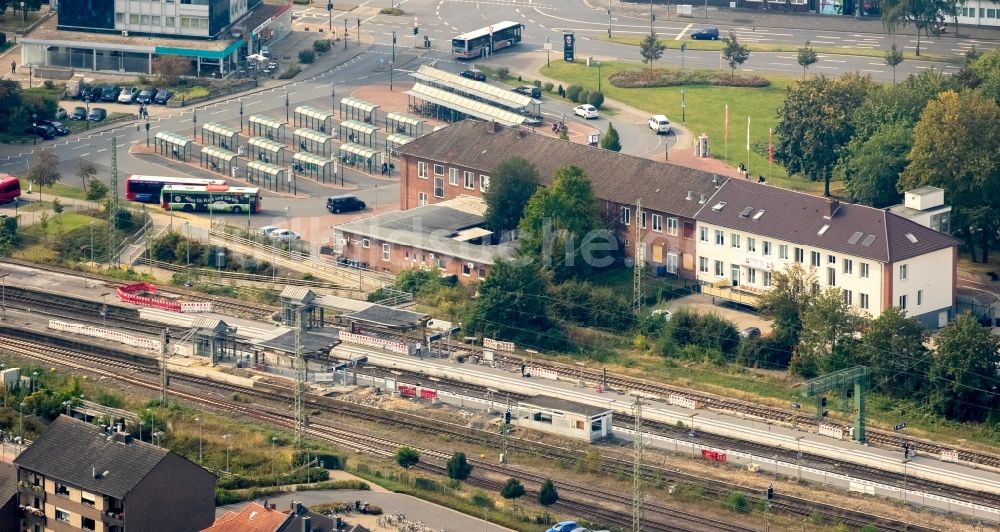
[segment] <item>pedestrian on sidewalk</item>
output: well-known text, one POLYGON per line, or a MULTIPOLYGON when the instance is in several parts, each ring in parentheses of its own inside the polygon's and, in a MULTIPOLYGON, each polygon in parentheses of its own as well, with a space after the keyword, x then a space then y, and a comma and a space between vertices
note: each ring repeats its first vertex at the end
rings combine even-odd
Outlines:
POLYGON ((12 74, 16 74, 16 61, 12 61, 11 64, 11 72, 12 74))

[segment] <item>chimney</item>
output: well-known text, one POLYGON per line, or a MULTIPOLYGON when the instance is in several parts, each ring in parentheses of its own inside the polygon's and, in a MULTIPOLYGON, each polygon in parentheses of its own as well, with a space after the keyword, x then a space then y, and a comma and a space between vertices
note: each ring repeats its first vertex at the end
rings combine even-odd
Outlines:
POLYGON ((699 204, 704 204, 707 200, 706 195, 705 193, 701 193, 700 196, 699 204))
POLYGON ((93 478, 97 479, 98 477, 98 475, 96 471, 96 466, 92 466, 92 474, 93 478))
POLYGON ((302 532, 311 532, 311 518, 308 516, 306 516, 301 518, 302 524, 302 532))
POLYGON ((297 501, 292 501, 290 504, 290 511, 295 515, 299 514, 304 513, 305 509, 301 502, 297 501))
POLYGON ((719 178, 717 174, 713 174, 713 176, 712 181, 713 185, 718 186, 719 184, 719 178))
POLYGON ((502 125, 495 121, 491 121, 489 127, 488 132, 493 133, 499 133, 502 129, 502 125))
POLYGON ((116 428, 118 433, 124 433, 124 430, 123 423, 117 423, 116 428))
POLYGON ((691 201, 693 198, 693 191, 689 190, 687 193, 686 199, 687 201, 691 201))
POLYGON ((838 199, 829 198, 824 206, 824 213, 823 211, 824 218, 829 219, 834 217, 839 209, 840 205, 838 199))

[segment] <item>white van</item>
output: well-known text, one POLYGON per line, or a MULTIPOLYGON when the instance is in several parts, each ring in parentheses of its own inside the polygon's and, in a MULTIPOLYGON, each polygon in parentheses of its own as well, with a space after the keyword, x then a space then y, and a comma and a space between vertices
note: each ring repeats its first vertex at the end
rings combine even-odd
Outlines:
POLYGON ((671 131, 671 127, 670 122, 665 115, 653 115, 649 120, 648 124, 651 129, 658 134, 663 133, 668 135, 671 131))

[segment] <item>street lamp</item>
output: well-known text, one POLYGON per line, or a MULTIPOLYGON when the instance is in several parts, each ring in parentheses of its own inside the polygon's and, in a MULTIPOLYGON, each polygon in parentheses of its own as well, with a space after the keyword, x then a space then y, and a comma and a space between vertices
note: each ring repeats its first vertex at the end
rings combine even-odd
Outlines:
POLYGON ((146 138, 146 142, 148 148, 150 145, 150 130, 151 126, 147 117, 145 124, 146 138))
POLYGON ((329 18, 329 31, 333 32, 332 31, 332 16, 333 6, 334 8, 332 1, 329 1, 327 5, 328 14, 329 18))
POLYGON ((199 464, 203 464, 202 441, 202 431, 203 423, 201 417, 195 417, 193 420, 199 423, 199 464))
POLYGON ((90 224, 90 262, 94 265, 94 226, 95 220, 91 220, 90 224))
POLYGON ((612 36, 612 17, 611 4, 611 0, 608 1, 608 6, 607 10, 609 19, 608 20, 608 38, 610 39, 612 36))
POLYGON ((225 441, 227 445, 226 456, 226 472, 229 472, 230 466, 229 458, 231 443, 230 439, 233 435, 231 433, 227 433, 222 436, 225 441))
POLYGON ((140 443, 142 440, 142 428, 144 424, 144 422, 141 418, 138 423, 139 429, 139 437, 140 443))
POLYGON ((596 62, 598 69, 598 90, 600 93, 601 89, 601 63, 602 62, 598 61, 596 62))
POLYGON ((683 70, 684 68, 684 63, 686 48, 686 43, 682 42, 680 48, 682 59, 681 69, 683 70))
POLYGON ((393 79, 394 61, 390 61, 389 63, 390 67, 390 91, 393 91, 393 79))
POLYGON ((395 56, 396 50, 396 41, 397 43, 396 31, 392 31, 392 62, 394 62, 396 58, 396 54, 395 56))
POLYGON ((6 315, 5 292, 5 286, 6 278, 10 273, 4 273, 0 275, 0 312, 2 312, 2 315, 0 315, 0 319, 5 319, 6 315))
POLYGON ((160 440, 165 434, 164 432, 160 431, 155 431, 157 432, 153 432, 151 436, 153 437, 155 446, 160 444, 160 440))
POLYGON ((37 113, 32 113, 32 124, 33 128, 32 131, 34 135, 33 142, 33 144, 37 144, 38 133, 37 130, 37 113))
POLYGON ((286 118, 286 123, 290 122, 289 121, 289 108, 290 106, 289 95, 286 87, 285 92, 285 96, 286 118))
POLYGON ((22 401, 19 406, 19 428, 18 449, 18 453, 20 453, 21 446, 23 443, 23 409, 27 406, 26 402, 22 401))
POLYGON ((89 95, 85 100, 86 107, 87 111, 87 116, 85 117, 86 127, 89 131, 90 125, 90 102, 89 95))
POLYGON ((192 117, 193 129, 193 136, 197 138, 197 109, 195 109, 194 108, 192 117))
POLYGON ((37 380, 39 376, 39 372, 37 370, 32 372, 31 389, 32 393, 34 393, 37 389, 37 380))
POLYGON ((244 99, 240 97, 239 101, 240 105, 239 112, 240 116, 240 120, 241 134, 243 131, 243 126, 244 104, 244 99))
POLYGON ((25 3, 26 2, 22 1, 20 2, 20 6, 22 13, 22 28, 26 27, 26 16, 25 3))
POLYGON ((682 119, 682 123, 686 122, 685 121, 685 113, 686 107, 685 94, 683 89, 681 89, 681 99, 682 119))

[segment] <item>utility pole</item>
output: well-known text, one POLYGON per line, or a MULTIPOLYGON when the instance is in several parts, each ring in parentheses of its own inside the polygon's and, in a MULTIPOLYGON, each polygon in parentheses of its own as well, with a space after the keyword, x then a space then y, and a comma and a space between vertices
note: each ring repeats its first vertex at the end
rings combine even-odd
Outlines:
POLYGON ((501 447, 500 464, 506 464, 508 460, 508 430, 511 417, 510 398, 508 393, 506 404, 506 409, 502 416, 501 431, 501 447))
POLYGON ((306 382, 306 366, 301 342, 302 324, 302 309, 296 309, 295 332, 294 340, 295 344, 295 382, 294 405, 295 429, 296 429, 295 438, 296 448, 302 449, 304 442, 305 423, 304 404, 304 397, 306 382))
POLYGON ((115 233, 118 219, 119 201, 118 173, 117 160, 117 137, 111 136, 111 164, 110 191, 111 195, 108 207, 109 222, 108 227, 108 263, 109 269, 113 263, 117 267, 119 260, 119 254, 116 248, 115 233))
POLYGON ((634 314, 638 315, 642 307, 642 289, 641 285, 642 277, 642 271, 644 259, 643 252, 643 246, 641 242, 641 225, 640 221, 642 217, 642 201, 640 197, 636 203, 636 215, 634 219, 635 226, 634 255, 634 269, 632 310, 634 314))
POLYGON ((637 396, 635 402, 632 407, 635 424, 634 428, 635 432, 634 447, 633 480, 632 530, 634 532, 641 532, 643 529, 643 492, 642 459, 644 444, 642 429, 642 405, 641 398, 637 396))
POLYGON ((160 401, 161 405, 166 405, 167 401, 168 371, 167 361, 168 355, 168 346, 170 339, 169 327, 161 333, 160 368, 160 401))

